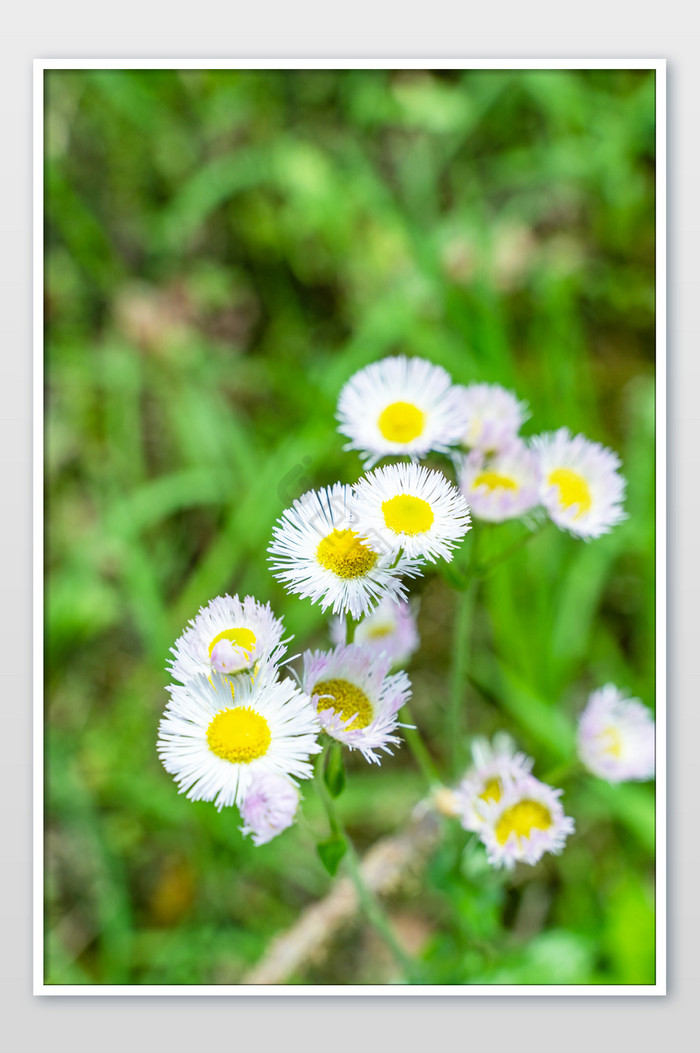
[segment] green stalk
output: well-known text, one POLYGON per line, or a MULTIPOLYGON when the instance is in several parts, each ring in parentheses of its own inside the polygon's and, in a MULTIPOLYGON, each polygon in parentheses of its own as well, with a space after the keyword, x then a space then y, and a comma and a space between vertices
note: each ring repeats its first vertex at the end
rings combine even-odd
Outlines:
MULTIPOLYGON (((404 726, 402 730, 410 750, 416 762, 430 789, 442 785, 442 780, 420 733, 414 726, 404 726)), ((402 714, 410 724, 414 725, 415 721, 407 704, 403 705, 402 714)))
POLYGON ((477 577, 482 580, 489 576, 494 570, 514 554, 524 547, 534 538, 540 535, 543 531, 548 526, 550 521, 546 521, 534 530, 529 532, 525 535, 499 553, 491 560, 482 566, 477 568, 477 577))
POLYGON ((408 979, 419 982, 419 975, 417 966, 400 944, 388 919, 373 892, 367 885, 362 874, 361 865, 353 844, 342 822, 334 801, 327 788, 323 776, 327 751, 324 749, 315 766, 315 783, 327 815, 331 832, 344 840, 346 851, 344 860, 358 897, 361 906, 368 920, 391 951, 397 964, 408 979))
POLYGON ((469 658, 469 631, 474 611, 476 594, 476 583, 472 582, 468 589, 458 593, 453 633, 448 716, 448 729, 451 751, 451 771, 454 778, 459 775, 463 758, 464 712, 464 698, 469 658))
POLYGON ((453 630, 448 713, 448 731, 450 739, 452 776, 456 778, 459 774, 463 757, 462 753, 464 698, 469 657, 469 631, 473 618, 477 589, 476 574, 478 563, 478 552, 479 534, 478 530, 473 532, 470 556, 464 579, 464 584, 458 595, 453 630))
POLYGON ((542 781, 553 786, 567 781, 578 774, 582 771, 582 767, 578 759, 574 758, 572 760, 565 762, 550 770, 542 777, 542 781))

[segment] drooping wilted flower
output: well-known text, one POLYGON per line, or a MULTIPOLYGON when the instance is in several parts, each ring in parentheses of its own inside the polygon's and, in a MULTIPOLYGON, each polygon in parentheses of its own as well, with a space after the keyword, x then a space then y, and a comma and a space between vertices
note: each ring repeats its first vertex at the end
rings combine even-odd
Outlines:
POLYGON ((464 427, 464 418, 457 392, 448 373, 441 367, 423 359, 394 356, 371 364, 353 375, 340 392, 337 414, 339 431, 351 440, 344 448, 358 450, 369 469, 383 456, 408 456, 415 459, 423 457, 432 451, 445 452, 458 441, 464 427))
POLYGON ((591 694, 579 722, 577 743, 579 756, 586 767, 594 774, 611 782, 647 780, 653 778, 655 765, 655 724, 651 712, 640 700, 627 698, 614 684, 608 684, 591 694))
POLYGON ((390 675, 391 658, 385 654, 375 655, 360 645, 351 644, 328 651, 305 652, 303 658, 302 687, 311 698, 323 730, 351 749, 358 749, 369 762, 381 763, 376 750, 392 753, 389 746, 399 744, 400 740, 394 733, 398 725, 398 713, 402 705, 410 698, 411 684, 404 670, 390 675))
POLYGON ((540 466, 540 497, 550 517, 559 528, 584 538, 594 538, 608 532, 626 517, 622 504, 624 498, 625 480, 618 472, 621 462, 613 451, 580 435, 572 436, 565 427, 555 432, 534 437, 532 441, 540 466))
POLYGON ((227 678, 215 671, 209 677, 199 673, 184 685, 170 685, 170 698, 160 723, 157 748, 163 765, 190 799, 213 801, 218 809, 239 803, 245 796, 255 776, 267 772, 296 779, 309 778, 314 773, 308 758, 322 749, 316 741, 321 727, 309 699, 291 679, 276 680, 262 674, 254 679, 244 674, 227 678))

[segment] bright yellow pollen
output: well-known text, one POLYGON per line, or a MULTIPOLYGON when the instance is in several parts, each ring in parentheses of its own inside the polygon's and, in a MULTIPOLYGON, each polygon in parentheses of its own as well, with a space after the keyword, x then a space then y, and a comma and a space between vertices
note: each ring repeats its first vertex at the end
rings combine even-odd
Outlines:
POLYGON ((413 536, 425 532, 430 529, 434 521, 434 513, 429 503, 423 499, 406 494, 401 494, 382 502, 382 510, 387 527, 397 533, 403 533, 413 536))
POLYGON ((602 736, 605 742, 603 751, 619 759, 622 753, 622 740, 619 731, 615 728, 610 726, 605 729, 602 736))
POLYGON ((340 715, 344 721, 357 714, 356 719, 344 730, 355 730, 367 727, 373 718, 373 711, 370 701, 361 689, 347 681, 342 679, 333 679, 318 682, 312 690, 312 695, 320 695, 331 696, 318 699, 318 710, 332 709, 340 715))
POLYGON ((410 403, 399 401, 387 406, 381 413, 378 419, 378 426, 385 439, 392 442, 405 443, 409 442, 422 434, 425 422, 425 415, 422 410, 410 403))
POLYGON ((590 510, 592 502, 590 490, 586 481, 582 476, 568 468, 559 468, 551 472, 548 477, 548 485, 556 485, 559 489, 559 503, 564 508, 568 508, 573 505, 578 505, 578 510, 575 515, 576 519, 590 510))
POLYGON ((513 479, 498 473, 490 471, 485 471, 476 477, 473 483, 473 487, 481 486, 485 486, 491 491, 501 488, 501 489, 518 490, 518 485, 513 479))
POLYGON ((500 800, 502 793, 502 786, 501 781, 497 776, 488 780, 485 785, 483 791, 479 796, 483 801, 492 801, 496 802, 500 800))
POLYGON ((552 817, 547 808, 537 801, 529 800, 523 800, 509 808, 502 815, 495 828, 495 834, 499 844, 504 845, 511 834, 515 833, 518 838, 527 838, 534 829, 547 830, 552 824, 552 817))
POLYGON ((316 554, 318 562, 326 569, 331 571, 341 578, 348 579, 361 577, 371 570, 377 559, 377 555, 359 539, 355 531, 347 530, 335 530, 320 542, 316 554))
POLYGON ((209 747, 216 755, 233 763, 248 763, 264 755, 267 751, 271 741, 271 733, 267 720, 250 707, 238 707, 223 710, 216 714, 209 725, 206 735, 209 747))
POLYGON ((249 654, 254 650, 256 643, 256 636, 249 628, 231 628, 221 632, 213 639, 209 645, 209 656, 211 656, 215 646, 221 641, 225 639, 230 641, 233 645, 241 648, 249 654))

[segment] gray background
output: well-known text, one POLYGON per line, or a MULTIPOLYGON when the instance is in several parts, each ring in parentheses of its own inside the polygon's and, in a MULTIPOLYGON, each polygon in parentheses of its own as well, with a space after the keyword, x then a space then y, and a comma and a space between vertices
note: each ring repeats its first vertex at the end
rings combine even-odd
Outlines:
POLYGON ((247 5, 200 0, 194 7, 130 0, 107 6, 73 0, 49 4, 42 0, 21 11, 17 4, 5 15, 0 68, 2 151, 0 210, 1 257, 0 462, 3 495, 0 630, 3 690, 0 899, 3 1045, 13 1053, 133 1050, 204 1051, 221 1046, 244 1052, 401 1049, 486 1048, 489 1053, 632 1050, 639 1053, 665 1048, 680 1053, 697 1048, 700 915, 697 762, 699 743, 698 675, 691 661, 698 631, 700 483, 700 300, 698 256, 700 249, 700 34, 685 3, 667 2, 657 9, 593 0, 582 7, 540 0, 527 4, 508 0, 476 14, 468 4, 437 0, 415 12, 405 3, 358 0, 351 7, 305 0, 247 5), (337 998, 33 997, 31 983, 32 914, 31 905, 31 113, 32 59, 36 57, 355 57, 491 58, 545 57, 660 58, 668 59, 669 569, 669 888, 668 901, 669 993, 667 997, 493 997, 337 998))

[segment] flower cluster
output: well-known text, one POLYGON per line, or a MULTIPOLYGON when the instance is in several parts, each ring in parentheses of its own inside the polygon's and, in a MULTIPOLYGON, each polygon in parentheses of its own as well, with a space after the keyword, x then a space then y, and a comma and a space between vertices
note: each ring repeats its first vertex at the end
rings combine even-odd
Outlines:
MULTIPOLYGON (((408 601, 407 583, 441 560, 450 561, 475 519, 498 522, 544 509, 556 526, 584 539, 599 536, 623 519, 624 482, 615 453, 565 429, 526 440, 519 435, 528 407, 513 394, 494 384, 454 385, 445 370, 423 360, 396 356, 361 369, 341 390, 338 407, 339 429, 363 458, 368 472, 352 485, 338 483, 303 494, 277 519, 268 551, 272 572, 287 589, 333 612, 330 649, 303 652, 300 672, 288 676, 281 669, 291 637, 285 638, 282 621, 254 597, 218 596, 200 610, 171 648, 169 700, 159 727, 158 751, 164 766, 188 798, 240 809, 242 834, 263 845, 293 823, 300 799, 298 783, 313 775, 312 759, 331 738, 376 764, 399 743, 400 713, 412 694, 404 665, 419 645, 414 603, 408 601), (456 471, 457 486, 440 471, 417 462, 430 453, 449 454, 456 471), (375 468, 383 457, 406 459, 375 468)), ((472 745, 473 764, 454 792, 443 787, 438 806, 480 837, 492 866, 512 868, 518 860, 533 865, 546 853, 559 853, 575 826, 560 804, 561 792, 534 777, 532 759, 517 751, 508 735, 498 734, 492 742, 477 738, 472 745)), ((589 771, 611 781, 651 778, 654 766, 654 723, 647 709, 609 684, 592 694, 579 723, 578 754, 589 771)))
POLYGON ((426 562, 452 558, 452 551, 471 527, 467 501, 442 473, 409 462, 378 469, 361 479, 354 487, 340 484, 304 494, 285 510, 273 529, 273 539, 269 549, 272 572, 290 590, 321 604, 322 610, 331 607, 334 614, 349 613, 355 620, 368 613, 382 601, 406 599, 405 578, 420 575, 426 562))
POLYGON ((327 652, 305 652, 302 675, 297 680, 281 675, 280 663, 287 650, 282 621, 253 597, 223 596, 213 599, 190 623, 173 647, 170 668, 176 682, 168 687, 170 698, 160 723, 157 749, 164 766, 191 800, 213 801, 216 807, 238 806, 243 822, 241 832, 251 835, 256 846, 266 843, 293 823, 300 798, 297 783, 313 775, 312 756, 322 751, 321 732, 360 752, 370 762, 380 763, 378 753, 398 744, 398 712, 412 692, 406 672, 389 673, 419 644, 411 610, 386 598, 373 619, 382 618, 382 629, 372 637, 372 627, 359 623, 356 643, 342 643, 327 652), (369 642, 360 641, 365 632, 369 642))
POLYGON ((466 774, 454 795, 454 810, 465 829, 476 832, 485 846, 489 862, 494 866, 512 869, 518 860, 533 865, 547 852, 557 854, 563 849, 566 839, 574 830, 574 821, 565 815, 559 799, 562 793, 534 777, 531 772, 533 761, 521 753, 516 752, 509 737, 502 735, 496 737, 492 746, 485 740, 476 740, 472 748, 473 766, 466 774))
MULTIPOLYGON (((474 518, 499 522, 542 508, 559 528, 586 539, 600 536, 625 518, 623 507, 625 481, 619 473, 620 461, 613 452, 581 435, 573 436, 564 428, 525 440, 518 433, 529 415, 526 404, 497 384, 476 383, 466 386, 453 384, 445 369, 421 359, 396 356, 371 364, 354 375, 341 390, 338 406, 339 431, 350 439, 345 449, 358 450, 369 468, 383 457, 409 457, 413 462, 431 453, 451 453, 461 491, 468 501, 474 518)), ((370 521, 384 531, 376 517, 370 521)))
POLYGON ((171 674, 179 682, 168 687, 170 698, 159 727, 158 750, 163 765, 190 799, 213 801, 218 809, 237 804, 244 822, 243 833, 251 833, 256 844, 263 843, 292 823, 299 798, 297 782, 312 776, 311 756, 319 752, 319 723, 309 699, 290 678, 279 676, 279 664, 285 652, 282 621, 252 597, 225 596, 216 598, 200 611, 172 648, 171 674))

